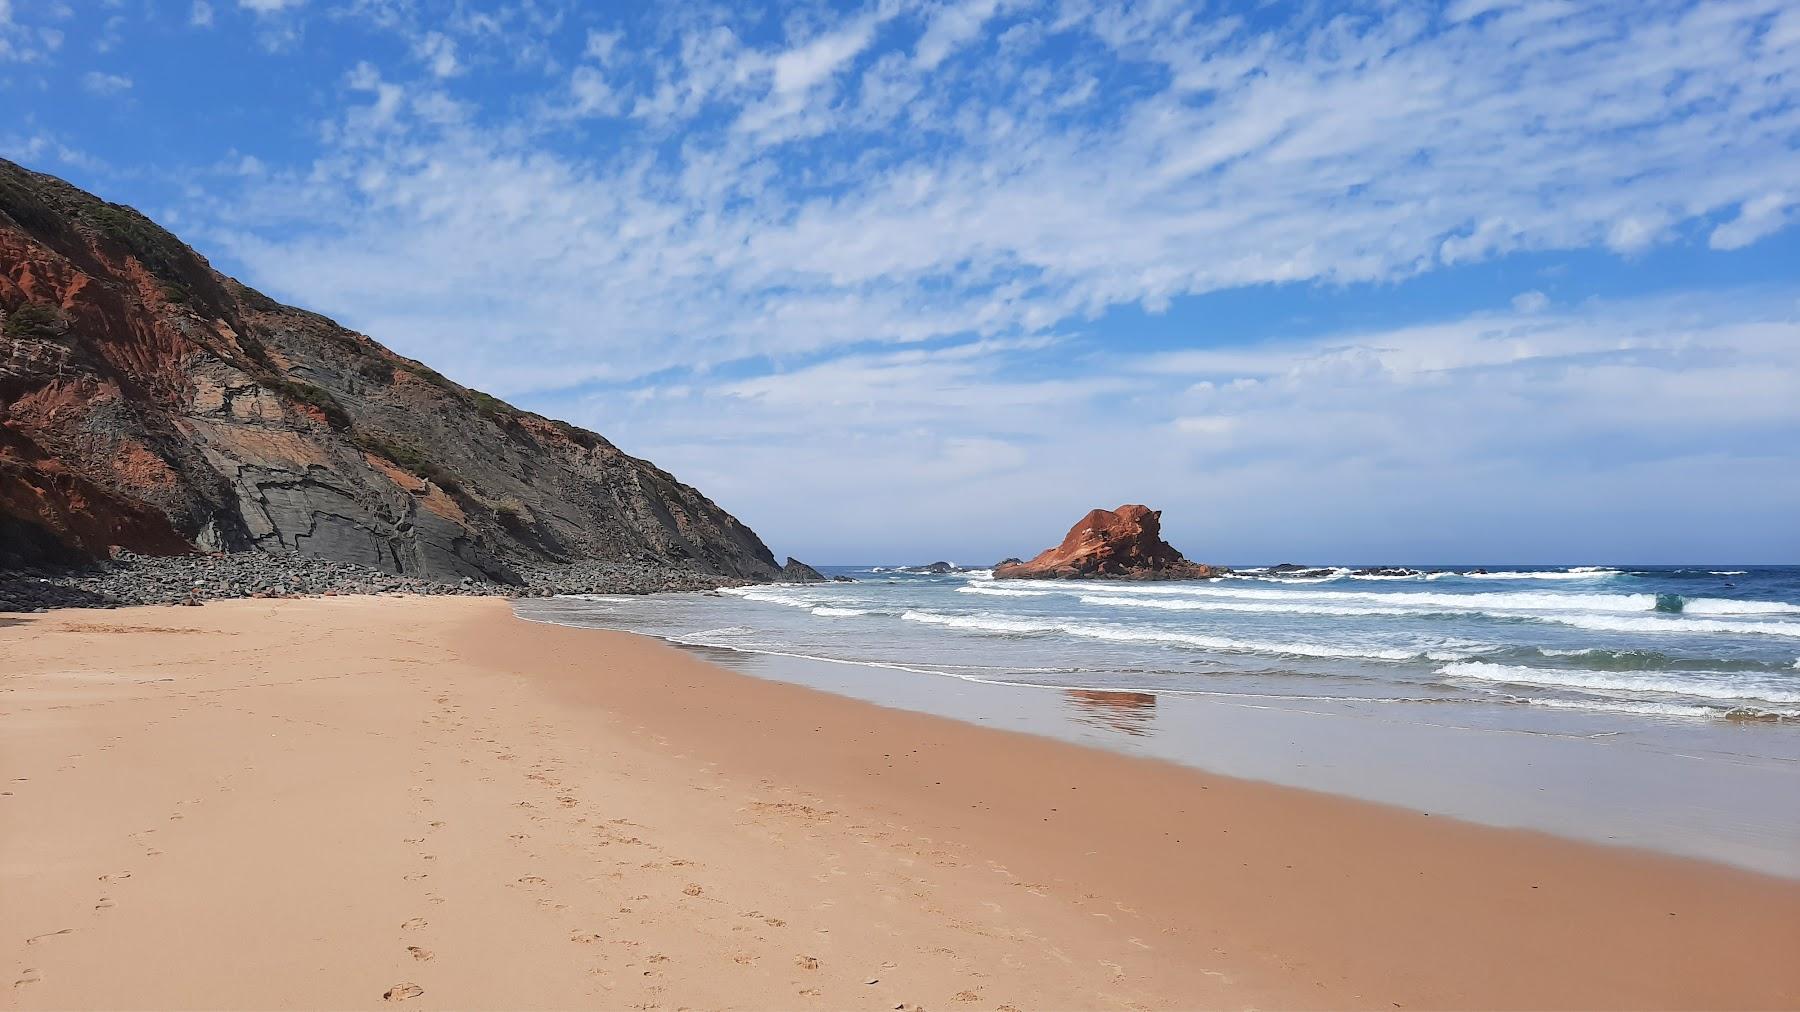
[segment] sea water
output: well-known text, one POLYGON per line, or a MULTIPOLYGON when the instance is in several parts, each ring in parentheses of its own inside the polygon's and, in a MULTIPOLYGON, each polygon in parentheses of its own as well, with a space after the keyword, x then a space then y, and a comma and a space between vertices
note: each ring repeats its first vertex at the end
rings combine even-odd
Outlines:
POLYGON ((1722 859, 1787 874, 1800 874, 1800 567, 1715 566, 1438 567, 1407 575, 1376 575, 1345 567, 1292 571, 1257 566, 1211 582, 995 581, 987 568, 933 574, 879 566, 830 570, 855 582, 745 587, 712 594, 560 598, 521 605, 528 618, 637 631, 705 650, 744 669, 896 705, 1065 737, 1236 774, 1422 807, 1499 824, 1528 826, 1722 859))

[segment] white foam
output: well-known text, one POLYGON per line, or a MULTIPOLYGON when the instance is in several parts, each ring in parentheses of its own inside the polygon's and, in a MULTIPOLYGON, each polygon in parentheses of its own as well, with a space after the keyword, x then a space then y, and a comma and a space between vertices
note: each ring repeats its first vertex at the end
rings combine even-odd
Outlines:
POLYGON ((1605 567, 1575 567, 1566 570, 1538 571, 1499 571, 1483 573, 1470 572, 1461 574, 1467 578, 1479 580, 1588 580, 1618 575, 1619 571, 1605 567))
POLYGON ((1162 598, 1227 599, 1338 604, 1448 608, 1457 611, 1559 611, 1564 610, 1632 612, 1646 612, 1655 610, 1656 594, 1608 594, 1541 591, 1502 591, 1462 594, 1428 591, 1277 590, 1252 587, 1185 584, 1117 584, 1099 588, 1089 585, 1049 588, 1052 593, 1162 598))
POLYGON ((1683 614, 1730 615, 1800 615, 1800 606, 1776 602, 1758 602, 1713 598, 1685 599, 1681 610, 1683 614))
POLYGON ((1451 677, 1538 687, 1621 692, 1649 692, 1698 698, 1726 700, 1757 700, 1773 703, 1800 703, 1800 692, 1742 676, 1716 672, 1670 672, 1666 673, 1608 672, 1577 669, 1541 668, 1473 661, 1459 661, 1442 665, 1437 673, 1451 677))
POLYGON ((864 609, 846 608, 821 605, 811 608, 811 614, 822 617, 856 617, 876 614, 873 610, 864 609))
POLYGON ((1596 615, 1574 615, 1553 616, 1548 620, 1594 631, 1670 634, 1714 633, 1800 637, 1800 622, 1747 622, 1675 617, 1596 615))
POLYGON ((1499 592, 1475 594, 1455 594, 1428 592, 1284 591, 1237 587, 1175 586, 1117 586, 1098 594, 1077 588, 1060 592, 1077 594, 1083 604, 1113 607, 1137 607, 1184 611, 1220 611, 1355 616, 1417 616, 1433 614, 1468 614, 1555 622, 1597 631, 1675 633, 1716 633, 1800 636, 1800 624, 1780 622, 1726 622, 1687 616, 1800 616, 1800 605, 1700 597, 1685 601, 1681 613, 1657 612, 1657 595, 1536 592, 1499 592))
POLYGON ((1636 702, 1622 702, 1595 700, 1564 700, 1531 698, 1524 701, 1531 705, 1559 709, 1586 710, 1656 716, 1700 717, 1713 718, 1729 715, 1729 710, 1701 705, 1646 701, 1636 702))
POLYGON ((1221 600, 1186 600, 1170 598, 1137 598, 1103 595, 1083 595, 1078 599, 1081 603, 1095 606, 1145 608, 1180 611, 1222 611, 1276 614, 1305 614, 1335 616, 1362 616, 1377 615, 1400 616, 1424 614, 1420 611, 1409 609, 1385 609, 1366 607, 1276 603, 1221 600))
POLYGON ((1055 591, 1017 589, 973 583, 956 589, 958 592, 1003 597, 1034 597, 1053 596, 1055 591))
POLYGON ((1418 651, 1395 649, 1343 647, 1303 643, 1273 643, 1248 641, 1165 630, 1001 616, 990 614, 956 615, 910 610, 901 614, 903 620, 973 631, 1022 634, 1055 633, 1114 642, 1156 643, 1198 647, 1217 651, 1329 658, 1356 658, 1390 660, 1407 660, 1421 656, 1418 651))

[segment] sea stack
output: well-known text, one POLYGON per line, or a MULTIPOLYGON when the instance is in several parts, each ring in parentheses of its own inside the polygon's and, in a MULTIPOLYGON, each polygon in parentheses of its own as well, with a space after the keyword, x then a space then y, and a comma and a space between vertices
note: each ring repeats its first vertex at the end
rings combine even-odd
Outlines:
POLYGON ((1160 512, 1142 505, 1128 504, 1114 510, 1094 509, 1071 528, 1061 543, 1026 562, 1008 561, 995 567, 995 579, 1062 579, 1099 578, 1153 580, 1207 579, 1223 575, 1223 569, 1190 561, 1160 537, 1160 512))
POLYGON ((794 558, 789 555, 785 565, 776 576, 776 582, 785 583, 817 583, 830 582, 825 576, 812 567, 794 558))

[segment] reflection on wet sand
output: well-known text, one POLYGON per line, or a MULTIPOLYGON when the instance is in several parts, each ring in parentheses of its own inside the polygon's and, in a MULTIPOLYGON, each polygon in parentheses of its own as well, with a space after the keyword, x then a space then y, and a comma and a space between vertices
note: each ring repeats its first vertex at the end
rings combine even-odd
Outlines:
POLYGON ((1076 711, 1076 719, 1082 723, 1118 731, 1129 735, 1142 736, 1152 733, 1157 697, 1153 693, 1083 689, 1065 690, 1065 695, 1076 711))

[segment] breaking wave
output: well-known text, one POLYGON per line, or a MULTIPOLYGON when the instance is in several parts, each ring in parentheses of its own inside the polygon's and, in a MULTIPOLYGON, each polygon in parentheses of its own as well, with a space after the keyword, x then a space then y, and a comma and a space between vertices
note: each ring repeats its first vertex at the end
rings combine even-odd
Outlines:
POLYGON ((1612 692, 1647 692, 1702 699, 1757 701, 1768 703, 1800 703, 1800 692, 1775 684, 1769 679, 1755 679, 1728 672, 1693 671, 1658 674, 1529 667, 1477 661, 1459 661, 1442 665, 1437 672, 1448 677, 1545 688, 1607 691, 1612 692))
POLYGON ((980 632, 1020 635, 1058 633, 1090 639, 1127 643, 1158 643, 1237 653, 1328 658, 1356 658, 1400 661, 1426 657, 1425 650, 1344 647, 1305 643, 1271 643, 1165 630, 983 614, 961 615, 909 610, 900 616, 907 621, 980 632))

